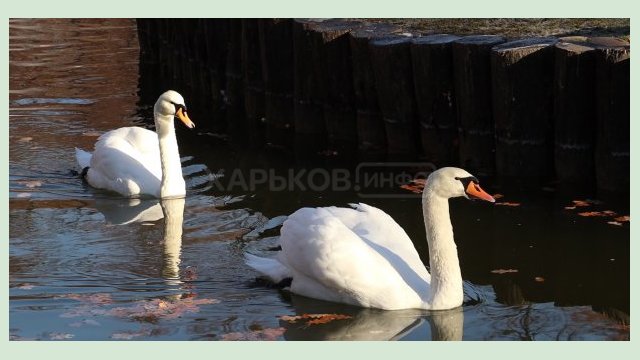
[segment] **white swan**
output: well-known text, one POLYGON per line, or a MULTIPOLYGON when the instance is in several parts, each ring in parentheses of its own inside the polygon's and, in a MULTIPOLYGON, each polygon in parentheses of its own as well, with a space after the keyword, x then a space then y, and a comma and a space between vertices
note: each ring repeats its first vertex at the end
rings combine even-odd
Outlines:
POLYGON ((183 97, 177 92, 170 90, 162 94, 154 105, 154 116, 156 132, 138 127, 125 127, 113 130, 101 135, 95 145, 95 150, 92 154, 80 149, 76 148, 76 157, 86 180, 93 187, 114 191, 125 196, 149 195, 160 198, 185 196, 186 191, 181 166, 173 119, 177 116, 188 128, 195 128, 194 124, 188 117, 183 97))
POLYGON ((463 301, 462 279, 450 217, 448 199, 461 196, 494 202, 493 197, 480 188, 477 179, 463 169, 447 167, 431 173, 422 194, 423 212, 428 244, 431 274, 427 271, 407 234, 389 215, 377 208, 364 204, 352 205, 354 209, 333 207, 299 209, 285 221, 281 230, 280 244, 282 249, 275 258, 264 258, 246 253, 247 264, 277 283, 291 277, 290 292, 309 297, 359 306, 390 310, 415 308, 437 310, 459 307, 463 301))

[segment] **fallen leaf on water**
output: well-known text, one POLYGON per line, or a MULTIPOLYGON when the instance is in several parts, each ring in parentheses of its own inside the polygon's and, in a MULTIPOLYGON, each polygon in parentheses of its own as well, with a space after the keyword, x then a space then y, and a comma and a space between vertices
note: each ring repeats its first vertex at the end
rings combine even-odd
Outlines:
POLYGON ((542 277, 538 276, 533 279, 537 282, 543 282, 546 280, 542 277))
POLYGON ((567 210, 573 210, 577 208, 574 206, 567 206, 563 208, 567 210))
POLYGON ((191 297, 168 301, 160 299, 145 300, 141 301, 130 307, 117 307, 109 310, 106 314, 119 317, 125 317, 141 321, 151 322, 155 322, 160 319, 172 319, 180 317, 185 313, 190 312, 198 312, 200 305, 217 303, 220 301, 213 299, 195 299, 191 297))
POLYGON ((616 214, 615 212, 608 210, 604 210, 606 211, 594 211, 584 212, 578 213, 579 216, 588 217, 598 217, 615 216, 616 214))
POLYGON ((224 334, 222 336, 222 340, 227 341, 273 341, 278 339, 278 337, 282 336, 287 329, 280 327, 278 328, 268 328, 259 330, 255 330, 246 332, 236 332, 224 334))
POLYGON ((307 325, 315 325, 328 323, 335 320, 347 319, 351 318, 350 316, 340 315, 336 315, 332 316, 326 316, 313 319, 307 321, 307 325))
POLYGON ((498 193, 491 196, 495 197, 493 198, 495 199, 499 199, 504 197, 504 195, 498 193))
POLYGON ((426 185, 426 179, 419 178, 415 179, 411 179, 409 184, 405 184, 400 186, 400 188, 419 194, 420 194, 424 191, 423 190, 426 185))
POLYGON ((197 299, 193 296, 186 295, 181 298, 172 300, 156 299, 144 300, 136 302, 130 306, 124 306, 109 308, 104 306, 113 303, 109 294, 68 294, 57 297, 81 301, 86 304, 59 315, 63 317, 94 316, 111 316, 128 318, 140 321, 155 322, 161 319, 171 319, 180 317, 185 313, 192 312, 198 312, 200 305, 217 303, 220 301, 213 299, 197 299))
POLYGON ((490 271, 492 272, 490 273, 499 274, 512 273, 516 273, 519 271, 516 269, 495 269, 490 271))
POLYGON ((281 316, 280 320, 286 321, 290 323, 295 323, 299 321, 305 321, 305 325, 315 325, 327 323, 336 320, 350 319, 352 317, 348 315, 338 314, 302 314, 304 315, 292 316, 281 316))
POLYGON ((582 200, 573 200, 573 206, 576 207, 586 207, 591 205, 592 204, 588 201, 582 200))
POLYGON ((578 213, 579 216, 588 217, 599 216, 603 216, 602 213, 601 213, 597 211, 593 211, 589 212, 584 212, 578 213))
POLYGON ((608 221, 607 223, 611 225, 622 226, 623 224, 619 222, 615 221, 608 221))
POLYGON ((615 218, 612 220, 619 222, 630 222, 630 217, 628 216, 620 216, 615 218))
POLYGON ((417 194, 421 194, 422 192, 422 188, 419 187, 414 185, 406 184, 405 185, 401 185, 400 188, 410 191, 417 194))
POLYGON ((516 207, 521 205, 520 203, 512 202, 497 202, 499 203, 495 203, 495 205, 502 206, 516 207))

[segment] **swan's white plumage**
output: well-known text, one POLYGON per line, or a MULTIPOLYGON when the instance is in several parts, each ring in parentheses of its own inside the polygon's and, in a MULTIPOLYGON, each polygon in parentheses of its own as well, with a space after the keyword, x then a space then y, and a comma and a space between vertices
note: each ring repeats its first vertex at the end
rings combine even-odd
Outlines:
POLYGON ((78 148, 75 148, 75 152, 77 161, 81 169, 83 169, 87 167, 89 167, 92 155, 92 154, 88 152, 78 148))
POLYGON ((277 259, 267 258, 256 256, 245 252, 245 260, 248 265, 253 268, 269 277, 269 279, 275 283, 278 283, 287 278, 291 277, 292 275, 288 268, 281 264, 277 259))
POLYGON ((186 192, 174 128, 173 120, 174 116, 178 116, 190 127, 194 127, 185 112, 175 110, 184 107, 184 99, 176 92, 171 90, 162 94, 154 106, 154 118, 157 132, 138 127, 125 127, 109 131, 99 137, 92 154, 80 149, 76 149, 76 158, 81 168, 89 167, 85 178, 90 185, 94 187, 114 191, 125 196, 148 195, 159 197, 182 196, 186 192))
MULTIPOLYGON (((361 306, 392 310, 413 308, 430 309, 447 309, 460 306, 463 299, 461 274, 449 215, 448 198, 467 195, 464 183, 475 179, 466 171, 456 168, 443 168, 431 174, 423 193, 423 205, 432 274, 427 271, 408 235, 390 216, 380 209, 364 204, 351 205, 353 208, 328 207, 324 208, 302 208, 290 215, 283 225, 280 240, 282 251, 273 259, 266 259, 250 256, 247 263, 255 269, 278 282, 285 274, 292 278, 290 289, 293 293, 324 300, 361 306)), ((482 192, 485 200, 492 201, 491 197, 478 187, 475 191, 482 192)))
POLYGON ((155 132, 137 127, 126 127, 110 131, 100 136, 95 146, 95 150, 91 158, 86 180, 94 187, 112 190, 126 196, 142 194, 147 194, 159 197, 159 192, 162 174, 158 138, 155 132))
POLYGON ((388 309, 411 308, 421 307, 424 300, 422 296, 428 293, 429 275, 411 241, 404 231, 394 220, 381 210, 365 204, 358 204, 354 209, 333 207, 325 208, 302 208, 291 215, 283 225, 280 243, 283 249, 288 249, 279 254, 279 259, 292 273, 291 291, 298 294, 320 299, 362 306, 388 309))

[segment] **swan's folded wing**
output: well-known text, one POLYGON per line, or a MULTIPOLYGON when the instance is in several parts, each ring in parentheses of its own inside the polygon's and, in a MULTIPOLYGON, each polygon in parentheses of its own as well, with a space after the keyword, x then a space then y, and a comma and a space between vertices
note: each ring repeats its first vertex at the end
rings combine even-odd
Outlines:
MULTIPOLYGON (((389 215, 383 211, 375 207, 362 203, 357 204, 350 204, 354 209, 333 207, 325 208, 342 221, 349 228, 355 233, 362 238, 378 247, 382 248, 402 259, 403 262, 408 264, 413 270, 429 281, 430 276, 423 263, 412 241, 403 228, 389 215)), ((422 238, 417 241, 427 241, 422 238)))
POLYGON ((87 179, 92 186, 111 190, 127 196, 142 193, 149 193, 146 189, 159 189, 162 170, 161 171, 158 141, 155 133, 145 129, 137 128, 120 128, 103 134, 98 140, 95 146, 95 150, 92 156, 87 179))
POLYGON ((292 214, 284 224, 281 233, 281 245, 283 250, 279 256, 281 261, 293 271, 292 291, 304 295, 332 301, 339 301, 353 304, 387 309, 418 306, 422 302, 421 295, 427 294, 428 286, 421 276, 394 254, 364 240, 351 230, 338 218, 326 209, 303 208, 292 214))

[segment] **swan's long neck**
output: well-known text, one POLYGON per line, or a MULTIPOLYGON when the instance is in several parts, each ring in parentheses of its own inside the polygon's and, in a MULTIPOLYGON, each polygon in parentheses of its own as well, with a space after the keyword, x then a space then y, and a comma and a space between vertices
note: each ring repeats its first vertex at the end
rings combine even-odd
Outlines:
POLYGON ((154 117, 155 117, 156 131, 158 136, 162 174, 161 182, 160 197, 164 198, 167 197, 181 196, 185 195, 185 183, 182 175, 181 164, 177 141, 174 127, 173 116, 162 115, 155 112, 154 117))
POLYGON ((438 195, 427 188, 423 194, 423 212, 429 251, 429 260, 431 275, 431 292, 429 298, 429 302, 434 309, 445 309, 460 306, 463 299, 462 279, 456 245, 449 213, 449 204, 447 199, 438 195))

